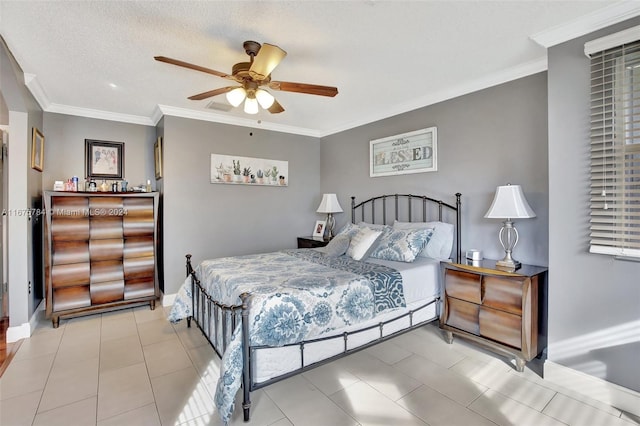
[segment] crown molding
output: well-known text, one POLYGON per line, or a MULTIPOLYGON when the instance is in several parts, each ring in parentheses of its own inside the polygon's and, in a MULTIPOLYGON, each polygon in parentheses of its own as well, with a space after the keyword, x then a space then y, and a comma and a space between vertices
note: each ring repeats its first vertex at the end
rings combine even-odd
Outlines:
POLYGON ((295 134, 320 138, 322 134, 317 130, 299 127, 283 125, 251 119, 237 117, 214 113, 169 106, 165 105, 158 105, 158 109, 165 115, 167 115, 179 117, 239 126, 253 128, 257 128, 285 133, 295 134))
POLYGON ((531 75, 546 71, 548 63, 546 55, 545 56, 533 61, 503 70, 492 74, 483 78, 477 79, 455 86, 451 87, 439 92, 429 94, 406 103, 398 105, 382 113, 369 116, 361 120, 349 122, 342 125, 322 134, 321 137, 328 136, 357 127, 415 110, 491 87, 531 75))
POLYGON ((47 109, 51 104, 43 88, 37 79, 36 75, 29 73, 23 73, 24 79, 25 84, 37 102, 43 110, 47 110, 47 109))
POLYGON ((530 36, 533 41, 546 48, 565 42, 640 15, 640 2, 634 1, 621 1, 605 8, 598 10, 579 18, 546 30, 537 33, 530 36))
POLYGON ((78 116, 113 121, 150 126, 155 126, 155 123, 149 117, 105 111, 59 104, 50 104, 49 108, 43 110, 47 112, 78 116))

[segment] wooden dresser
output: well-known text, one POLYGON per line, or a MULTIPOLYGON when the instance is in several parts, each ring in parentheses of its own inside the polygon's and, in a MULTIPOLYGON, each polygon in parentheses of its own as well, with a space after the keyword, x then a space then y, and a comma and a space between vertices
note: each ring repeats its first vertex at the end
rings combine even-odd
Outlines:
POLYGON ((58 192, 46 191, 44 197, 45 219, 45 285, 47 318, 51 318, 54 327, 58 327, 60 318, 70 317, 106 311, 129 305, 149 304, 151 309, 155 309, 155 302, 159 296, 157 265, 158 227, 158 193, 114 193, 58 192))
POLYGON ((498 352, 515 356, 517 371, 523 371, 526 362, 537 356, 546 346, 546 276, 547 268, 535 266, 524 265, 515 272, 506 272, 495 269, 495 261, 483 261, 477 266, 442 262, 443 282, 443 303, 440 315, 440 327, 444 330, 446 340, 452 344, 454 334, 468 338, 498 352))

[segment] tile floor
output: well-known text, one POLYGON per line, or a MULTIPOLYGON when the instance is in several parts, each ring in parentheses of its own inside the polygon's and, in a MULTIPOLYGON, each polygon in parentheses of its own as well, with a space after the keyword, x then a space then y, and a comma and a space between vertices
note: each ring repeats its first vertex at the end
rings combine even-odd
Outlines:
MULTIPOLYGON (((252 393, 253 403, 251 425, 339 426, 344 425, 463 425, 468 426, 523 425, 630 426, 640 424, 638 418, 544 381, 528 367, 524 373, 517 373, 506 359, 493 355, 457 338, 452 345, 446 345, 434 323, 389 341, 252 393)), ((187 329, 184 322, 174 325, 167 323, 163 309, 150 310, 144 307, 62 321, 58 330, 43 319, 32 337, 24 341, 0 382, 0 425, 5 426, 32 425, 98 425, 219 425, 220 421, 213 407, 213 394, 218 376, 219 362, 211 348, 196 328, 187 329)), ((239 409, 231 424, 243 425, 239 409)))

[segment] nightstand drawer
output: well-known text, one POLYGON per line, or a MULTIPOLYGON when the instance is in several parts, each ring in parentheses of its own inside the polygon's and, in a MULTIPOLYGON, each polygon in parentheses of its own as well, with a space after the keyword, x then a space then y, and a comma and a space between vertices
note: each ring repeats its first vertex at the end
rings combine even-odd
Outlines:
POLYGON ((482 303, 483 305, 512 313, 518 315, 522 315, 523 284, 523 280, 511 278, 502 278, 491 276, 484 276, 483 281, 484 291, 482 303))
POLYGON ((448 308, 447 317, 445 321, 447 325, 472 333, 478 335, 480 334, 480 329, 478 321, 480 306, 476 304, 456 299, 451 297, 447 297, 447 302, 448 308))
POLYGON ((459 299, 478 304, 481 304, 481 275, 465 272, 446 269, 445 272, 445 290, 447 295, 459 299))
POLYGON ((522 319, 520 316, 482 306, 484 307, 480 307, 479 318, 479 335, 516 348, 520 350, 522 343, 522 333, 521 335, 522 319))

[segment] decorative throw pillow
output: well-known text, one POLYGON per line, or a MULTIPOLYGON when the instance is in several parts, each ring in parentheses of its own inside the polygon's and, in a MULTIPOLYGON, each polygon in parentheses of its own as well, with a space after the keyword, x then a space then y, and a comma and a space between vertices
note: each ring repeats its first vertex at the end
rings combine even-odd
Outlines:
POLYGON ((397 229, 393 230, 390 234, 383 236, 375 249, 370 255, 370 257, 385 260, 405 262, 413 262, 417 256, 429 241, 434 230, 427 228, 421 229, 407 229, 409 230, 397 229))
POLYGON ((344 234, 350 237, 351 239, 360 229, 360 227, 350 222, 349 222, 344 225, 336 235, 336 236, 339 235, 344 234))
POLYGON ((454 226, 448 223, 436 221, 430 222, 402 222, 394 221, 393 229, 422 229, 429 228, 433 229, 433 233, 428 242, 418 256, 423 257, 427 257, 441 260, 445 260, 450 258, 453 246, 454 234, 454 226))
POLYGON ((326 246, 315 249, 321 252, 330 257, 338 257, 344 255, 349 247, 351 239, 347 234, 341 234, 334 237, 326 246))
POLYGON ((363 260, 367 258, 372 250, 375 249, 378 240, 382 234, 382 231, 378 231, 365 227, 363 227, 353 236, 346 254, 354 260, 363 260))

